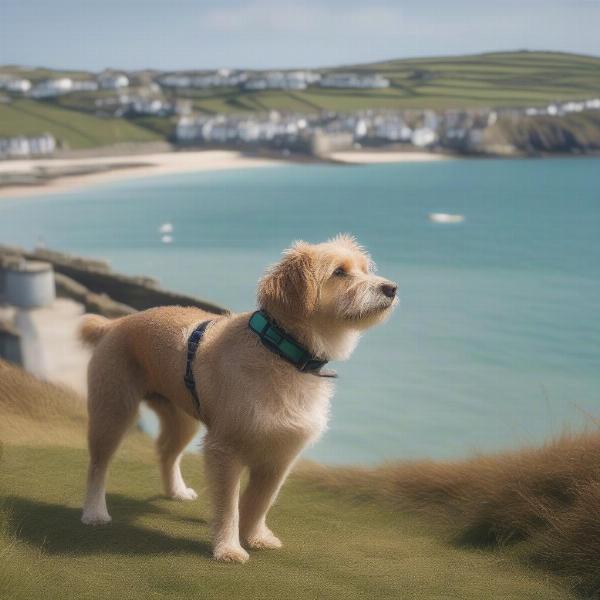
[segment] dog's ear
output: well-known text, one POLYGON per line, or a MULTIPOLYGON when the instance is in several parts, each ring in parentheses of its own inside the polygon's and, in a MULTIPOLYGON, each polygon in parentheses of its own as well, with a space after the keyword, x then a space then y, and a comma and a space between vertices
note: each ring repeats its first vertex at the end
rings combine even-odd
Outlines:
POLYGON ((269 312, 277 313, 283 310, 287 313, 305 316, 315 309, 318 297, 318 286, 312 250, 311 245, 300 241, 284 252, 281 261, 269 269, 258 285, 258 302, 259 306, 269 312))

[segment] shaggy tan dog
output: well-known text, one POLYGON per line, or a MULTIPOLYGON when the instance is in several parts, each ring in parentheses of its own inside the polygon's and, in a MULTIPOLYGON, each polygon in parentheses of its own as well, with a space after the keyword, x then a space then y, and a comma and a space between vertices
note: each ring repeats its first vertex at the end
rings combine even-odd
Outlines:
MULTIPOLYGON (((108 464, 128 427, 135 421, 140 401, 145 400, 160 418, 161 429, 157 444, 165 490, 170 497, 183 500, 196 499, 196 493, 184 483, 179 465, 182 452, 196 433, 201 420, 206 426, 204 456, 214 511, 214 557, 220 560, 245 562, 248 558, 245 548, 280 548, 281 542, 266 525, 266 515, 298 454, 308 444, 314 441, 326 428, 333 381, 319 371, 304 372, 265 346, 258 335, 248 327, 251 313, 217 316, 195 308, 160 307, 111 321, 98 316, 87 315, 79 331, 83 340, 96 346, 89 367, 89 441, 90 461, 82 520, 86 524, 102 524, 110 521, 105 498, 105 483, 108 464), (201 408, 198 412, 192 394, 184 382, 188 338, 199 323, 213 318, 194 358, 192 370, 201 408), (249 482, 240 500, 240 475, 246 466, 249 470, 249 482)), ((396 303, 396 284, 374 274, 372 261, 362 248, 350 236, 340 236, 316 246, 299 241, 283 254, 281 261, 266 272, 258 287, 258 304, 265 314, 312 355, 324 360, 342 360, 348 358, 355 346, 361 331, 383 320, 396 303)))

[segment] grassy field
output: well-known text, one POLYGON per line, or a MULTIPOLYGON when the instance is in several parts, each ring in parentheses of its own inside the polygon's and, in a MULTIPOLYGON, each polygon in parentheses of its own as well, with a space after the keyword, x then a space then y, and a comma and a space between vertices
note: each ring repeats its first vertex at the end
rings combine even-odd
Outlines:
POLYGON ((122 142, 150 142, 162 139, 162 136, 149 129, 138 126, 124 119, 112 118, 102 118, 57 106, 52 103, 22 99, 6 104, 0 103, 0 136, 34 135, 50 133, 65 147, 73 149, 81 149, 114 144, 122 142))
MULTIPOLYGON (((354 111, 364 109, 434 109, 527 106, 544 105, 557 100, 584 99, 600 96, 600 58, 572 54, 541 52, 505 52, 466 56, 397 60, 327 69, 319 71, 356 71, 380 73, 391 80, 390 88, 375 90, 330 89, 313 86, 305 90, 271 90, 249 91, 232 88, 169 91, 166 96, 190 99, 196 111, 207 114, 250 113, 274 110, 313 114, 323 111, 354 111)), ((173 132, 173 119, 156 118, 132 122, 125 119, 101 119, 94 116, 96 98, 116 96, 115 92, 103 90, 95 92, 79 92, 58 97, 54 103, 17 100, 9 104, 0 104, 0 136, 49 132, 74 149, 124 142, 162 140, 173 132)), ((0 73, 13 73, 39 80, 51 76, 69 76, 81 78, 87 75, 82 72, 59 72, 41 68, 26 70, 13 67, 0 67, 0 73)))
POLYGON ((521 562, 562 575, 583 598, 600 599, 600 448, 600 422, 591 419, 590 428, 586 432, 566 433, 540 447, 524 448, 499 454, 477 456, 470 459, 452 462, 416 461, 394 463, 371 469, 310 467, 304 474, 304 480, 355 502, 374 502, 403 514, 419 514, 425 523, 442 525, 450 541, 461 547, 484 548, 500 548, 521 562))
MULTIPOLYGON (((201 494, 197 502, 179 503, 166 500, 160 493, 158 472, 149 438, 134 430, 118 454, 111 471, 108 502, 114 518, 111 526, 90 529, 78 522, 87 456, 84 441, 85 420, 81 399, 69 392, 37 381, 0 362, 0 439, 3 445, 0 466, 0 596, 14 600, 36 598, 160 598, 164 597, 310 599, 347 598, 474 599, 554 600, 574 597, 556 577, 520 564, 510 551, 495 547, 479 548, 449 542, 440 528, 363 493, 359 502, 349 486, 332 485, 319 469, 305 464, 300 475, 291 477, 271 515, 270 524, 284 542, 283 550, 254 552, 246 565, 224 565, 211 560, 206 492, 199 457, 190 455, 183 462, 188 481, 201 494)), ((364 479, 359 474, 359 489, 364 490, 364 479)))
POLYGON ((557 100, 589 98, 600 95, 600 58, 559 53, 539 52, 508 52, 467 56, 398 60, 328 69, 322 71, 359 71, 380 73, 392 81, 389 88, 377 90, 330 89, 315 87, 300 91, 285 91, 277 90, 246 92, 234 90, 218 90, 208 93, 192 93, 195 108, 210 113, 218 112, 222 113, 276 109, 309 112, 324 110, 347 111, 372 108, 385 109, 429 108, 436 109, 475 107, 538 106, 557 100))
POLYGON ((0 73, 18 77, 25 78, 33 82, 38 82, 50 78, 67 77, 73 79, 81 80, 89 78, 89 72, 78 70, 59 70, 42 67, 27 67, 15 65, 5 65, 0 68, 0 73))

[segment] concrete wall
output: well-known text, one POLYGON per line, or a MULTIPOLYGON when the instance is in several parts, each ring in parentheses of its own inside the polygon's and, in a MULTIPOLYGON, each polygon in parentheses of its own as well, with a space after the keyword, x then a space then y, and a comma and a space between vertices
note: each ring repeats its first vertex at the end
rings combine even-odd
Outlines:
POLYGON ((328 133, 318 129, 314 134, 311 141, 311 151, 316 156, 321 156, 325 157, 334 152, 352 149, 353 137, 351 133, 345 132, 328 133))
POLYGON ((25 263, 21 265, 4 267, 4 301, 19 308, 37 308, 51 305, 55 299, 55 287, 53 270, 50 264, 36 262, 34 263, 25 263))

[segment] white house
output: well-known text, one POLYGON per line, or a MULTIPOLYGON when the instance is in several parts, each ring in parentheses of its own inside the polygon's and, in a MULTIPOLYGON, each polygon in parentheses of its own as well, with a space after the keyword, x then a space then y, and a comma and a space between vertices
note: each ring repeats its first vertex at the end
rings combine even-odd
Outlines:
POLYGON ((586 109, 593 109, 600 110, 600 98, 594 98, 596 99, 591 99, 586 101, 585 104, 586 109))
POLYGON ((182 88, 186 88, 191 87, 192 83, 192 79, 190 76, 177 74, 169 74, 161 77, 158 81, 160 85, 165 87, 182 88))
POLYGON ((234 71, 227 69, 220 69, 216 71, 202 74, 183 74, 177 73, 161 76, 158 80, 159 84, 164 87, 185 88, 197 88, 204 89, 214 87, 234 87, 244 83, 247 79, 246 73, 242 71, 234 71))
POLYGON ((129 110, 136 114, 144 115, 167 116, 175 113, 175 106, 171 103, 159 98, 147 98, 140 97, 134 98, 129 102, 129 110))
POLYGON ((33 87, 30 92, 30 96, 34 98, 41 98, 54 97, 68 93, 73 90, 73 80, 69 78, 57 78, 55 79, 49 79, 41 82, 33 87))
POLYGON ((319 83, 321 87, 344 88, 387 88, 390 84, 389 80, 377 74, 338 73, 332 73, 322 76, 319 83))
POLYGON ((412 132, 411 140, 412 144, 418 147, 425 147, 433 145, 437 140, 437 135, 435 131, 429 128, 424 127, 416 129, 412 132))
POLYGON ((93 80, 73 80, 72 85, 71 91, 98 91, 98 83, 93 80))
POLYGON ((253 90, 272 89, 279 89, 302 90, 307 88, 309 84, 315 83, 321 77, 319 73, 308 71, 290 71, 286 72, 276 71, 272 71, 260 74, 247 80, 244 85, 245 89, 253 90))
POLYGON ((98 75, 97 80, 98 84, 101 89, 114 90, 125 88, 129 86, 129 78, 125 74, 106 71, 98 75))
POLYGON ((0 87, 4 87, 7 91, 15 93, 26 93, 30 90, 32 86, 31 82, 27 79, 19 78, 12 78, 4 81, 0 83, 0 87))
POLYGON ((360 118, 356 120, 354 128, 354 139, 360 139, 365 137, 368 133, 369 128, 368 123, 365 119, 360 118))
POLYGON ((389 117, 377 119, 374 134, 376 138, 398 142, 406 142, 410 141, 413 133, 411 128, 407 126, 405 122, 399 117, 389 116, 389 117))
POLYGON ((580 112, 584 110, 585 108, 585 103, 583 102, 577 102, 571 101, 564 104, 563 103, 562 109, 566 112, 580 112))
POLYGON ((176 133, 175 131, 176 138, 179 142, 190 143, 199 139, 202 131, 202 122, 199 120, 191 116, 182 116, 179 120, 176 127, 176 133))
POLYGON ((9 138, 0 138, 0 159, 23 157, 49 155, 55 151, 56 147, 56 140, 51 134, 43 134, 38 136, 29 136, 31 137, 20 136, 9 138))
POLYGON ((269 141, 282 138, 295 139, 303 129, 307 127, 307 119, 295 117, 285 117, 274 111, 267 116, 246 118, 221 115, 215 117, 193 116, 185 116, 179 119, 176 130, 176 137, 179 142, 186 143, 195 143, 210 142, 217 143, 238 142, 251 143, 269 141))

